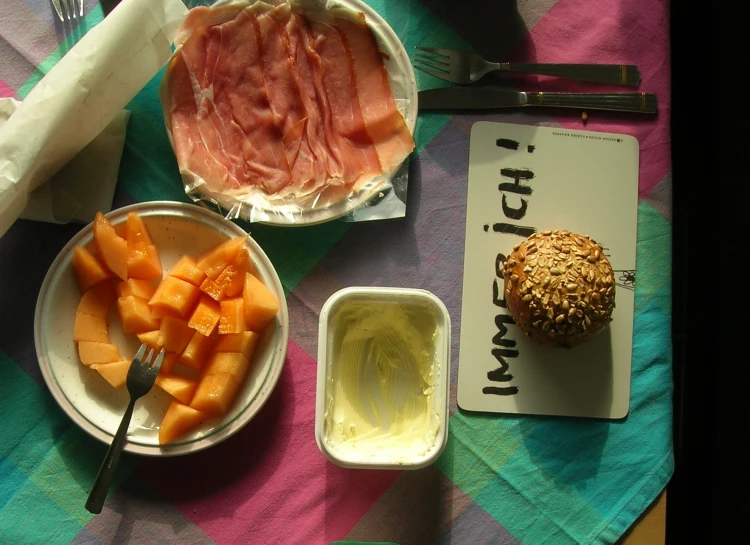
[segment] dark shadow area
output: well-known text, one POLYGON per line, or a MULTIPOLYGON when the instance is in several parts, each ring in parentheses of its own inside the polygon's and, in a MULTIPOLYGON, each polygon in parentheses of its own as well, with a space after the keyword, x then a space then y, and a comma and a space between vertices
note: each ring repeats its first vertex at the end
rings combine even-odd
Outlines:
POLYGON ((750 377, 747 353, 739 347, 739 340, 745 338, 744 321, 733 318, 744 296, 731 290, 722 297, 702 297, 709 275, 695 264, 710 254, 717 255, 715 270, 731 271, 738 266, 742 252, 732 234, 745 231, 747 224, 748 185, 746 172, 750 138, 747 109, 730 99, 738 90, 736 66, 745 65, 744 20, 724 11, 720 20, 718 9, 689 7, 686 3, 672 2, 671 7, 672 82, 673 220, 673 320, 675 396, 674 407, 675 472, 667 490, 667 544, 736 542, 750 513, 750 501, 747 494, 750 478, 743 447, 750 419, 746 392, 750 377), (707 101, 695 99, 707 89, 707 101), (696 78, 695 66, 702 66, 700 77, 696 78))
MULTIPOLYGON (((518 11, 517 0, 466 0, 459 2, 452 0, 419 0, 430 10, 473 47, 477 53, 489 60, 497 62, 506 59, 511 52, 531 63, 535 57, 531 42, 523 42, 529 32, 526 25, 518 11), (522 52, 516 49, 521 45, 525 48, 522 52)), ((492 81, 497 78, 485 78, 492 81)))

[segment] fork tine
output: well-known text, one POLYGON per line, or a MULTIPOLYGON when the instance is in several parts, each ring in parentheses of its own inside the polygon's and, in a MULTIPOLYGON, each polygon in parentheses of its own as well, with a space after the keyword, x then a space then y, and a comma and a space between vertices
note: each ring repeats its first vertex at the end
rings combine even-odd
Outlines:
POLYGON ((77 0, 79 9, 78 13, 79 17, 83 17, 84 5, 84 0, 77 0))
POLYGON ((449 49, 433 48, 424 47, 420 46, 416 46, 415 49, 447 57, 451 57, 453 55, 458 52, 449 49))
POLYGON ((150 369, 154 374, 158 373, 162 364, 165 354, 165 352, 163 348, 162 348, 157 356, 150 369))
POLYGON ((141 365, 147 368, 149 368, 151 362, 154 355, 154 349, 150 349, 146 358, 141 361, 141 365))
POLYGON ((440 79, 457 83, 457 82, 450 78, 448 74, 444 72, 440 72, 432 70, 430 70, 415 64, 414 67, 416 69, 440 79))
POLYGON ((438 69, 442 71, 449 71, 450 65, 446 63, 433 59, 425 57, 419 56, 415 56, 415 61, 419 62, 427 66, 438 69))
POLYGON ((60 20, 63 21, 64 19, 61 6, 60 4, 60 0, 52 0, 53 7, 54 7, 57 14, 60 20))
POLYGON ((140 363, 141 362, 144 356, 147 346, 146 344, 142 344, 136 353, 132 361, 136 361, 137 359, 140 363))

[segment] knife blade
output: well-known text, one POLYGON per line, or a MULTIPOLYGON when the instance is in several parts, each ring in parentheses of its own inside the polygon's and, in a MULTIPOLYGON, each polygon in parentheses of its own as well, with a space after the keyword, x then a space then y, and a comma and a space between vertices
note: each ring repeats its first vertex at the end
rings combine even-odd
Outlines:
POLYGON ((492 87, 447 87, 420 91, 418 95, 418 110, 480 110, 525 107, 555 107, 645 113, 655 113, 658 108, 656 95, 648 93, 588 93, 524 92, 492 87))
POLYGON ((418 91, 418 110, 437 110, 452 109, 456 110, 489 109, 524 106, 527 102, 526 93, 498 88, 447 87, 418 91))

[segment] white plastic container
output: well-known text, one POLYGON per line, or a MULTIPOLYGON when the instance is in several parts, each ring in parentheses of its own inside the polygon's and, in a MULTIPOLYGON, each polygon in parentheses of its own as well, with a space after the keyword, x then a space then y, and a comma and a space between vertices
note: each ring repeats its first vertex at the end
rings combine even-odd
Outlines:
POLYGON ((448 311, 440 299, 426 290, 398 288, 349 287, 334 293, 324 305, 320 314, 316 410, 316 441, 322 453, 333 463, 350 468, 417 469, 433 463, 444 449, 447 440, 451 329, 448 311))

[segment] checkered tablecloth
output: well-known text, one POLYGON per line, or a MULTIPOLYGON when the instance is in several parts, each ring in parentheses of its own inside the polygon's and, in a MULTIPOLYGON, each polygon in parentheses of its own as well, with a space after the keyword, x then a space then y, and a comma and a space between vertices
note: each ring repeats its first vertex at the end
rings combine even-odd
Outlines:
MULTIPOLYGON (((292 229, 245 224, 276 266, 289 300, 291 336, 286 364, 275 392, 257 417, 232 438, 206 451, 184 457, 160 459, 124 455, 108 502, 100 516, 89 515, 83 504, 107 448, 77 427, 59 408, 44 383, 34 350, 33 323, 36 297, 50 263, 81 225, 62 226, 19 220, 0 241, 0 543, 323 543, 339 540, 470 544, 489 543, 613 543, 664 488, 673 471, 670 260, 671 236, 670 88, 668 2, 660 0, 609 2, 602 0, 517 0, 517 15, 524 29, 508 59, 547 62, 614 62, 639 65, 643 78, 641 90, 658 93, 661 108, 656 118, 591 115, 585 129, 630 134, 640 141, 640 162, 636 306, 630 411, 627 419, 617 422, 469 414, 456 409, 455 394, 461 302, 469 138, 470 125, 478 119, 581 129, 581 118, 575 114, 506 112, 483 115, 420 115, 416 133, 417 149, 411 160, 407 215, 405 219, 358 223, 336 221, 313 227, 292 229), (418 287, 430 290, 446 302, 453 323, 451 415, 448 445, 437 463, 425 469, 405 472, 348 470, 327 463, 314 442, 314 410, 318 317, 323 301, 337 289, 352 285, 418 287)), ((22 99, 74 43, 104 17, 100 4, 87 0, 83 22, 63 25, 57 20, 49 0, 4 0, 0 15, 0 95, 22 99)), ((157 93, 160 73, 128 104, 131 116, 114 206, 156 199, 187 201, 167 137, 157 93)), ((464 49, 474 42, 456 21, 442 20, 439 0, 366 0, 394 26, 399 25, 410 55, 418 44, 464 49)), ((590 84, 547 81, 545 89, 592 90, 590 84)), ((418 74, 419 88, 435 86, 437 80, 418 74)), ((466 1, 467 10, 483 3, 466 1)))

